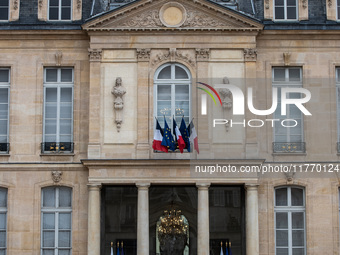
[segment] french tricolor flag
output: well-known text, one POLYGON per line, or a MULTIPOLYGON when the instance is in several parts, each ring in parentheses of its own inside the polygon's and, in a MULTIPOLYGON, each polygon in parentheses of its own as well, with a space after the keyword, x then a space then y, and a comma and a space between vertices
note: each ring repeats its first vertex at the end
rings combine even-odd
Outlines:
POLYGON ((163 131, 157 119, 156 120, 156 128, 154 132, 154 137, 153 144, 152 148, 155 150, 159 151, 168 152, 168 148, 165 146, 161 145, 163 138, 163 131))
POLYGON ((183 152, 183 151, 186 146, 185 142, 184 141, 181 133, 174 118, 173 119, 173 132, 176 138, 176 139, 178 146, 179 149, 182 154, 183 152))
POLYGON ((194 121, 191 121, 188 127, 188 129, 189 137, 190 141, 194 143, 194 147, 198 154, 199 154, 198 138, 197 135, 193 122, 194 121))

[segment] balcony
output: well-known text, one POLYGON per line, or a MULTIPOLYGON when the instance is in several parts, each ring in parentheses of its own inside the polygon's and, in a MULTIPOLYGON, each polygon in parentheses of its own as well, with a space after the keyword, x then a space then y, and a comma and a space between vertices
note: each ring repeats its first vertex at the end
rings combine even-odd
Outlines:
POLYGON ((0 154, 8 154, 9 152, 10 144, 8 143, 0 143, 0 154))
POLYGON ((306 152, 305 143, 303 142, 292 142, 288 143, 280 142, 273 142, 273 152, 276 153, 304 153, 306 152))
POLYGON ((74 143, 70 142, 62 142, 58 143, 54 142, 44 142, 46 143, 41 143, 41 151, 42 155, 44 153, 73 153, 74 147, 74 143))

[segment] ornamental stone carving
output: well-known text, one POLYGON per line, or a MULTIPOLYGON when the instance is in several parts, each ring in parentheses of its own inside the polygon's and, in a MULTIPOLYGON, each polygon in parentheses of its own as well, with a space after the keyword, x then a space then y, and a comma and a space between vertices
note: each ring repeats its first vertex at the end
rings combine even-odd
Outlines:
POLYGON ((302 0, 302 5, 305 10, 307 7, 308 1, 306 0, 302 0))
POLYGON ((188 16, 186 20, 183 24, 182 27, 190 27, 194 28, 199 27, 226 27, 231 26, 220 20, 218 20, 214 17, 212 17, 199 11, 193 10, 188 10, 187 15, 188 16))
POLYGON ((123 21, 122 22, 117 24, 118 27, 141 27, 145 28, 154 27, 164 27, 164 26, 161 21, 159 15, 159 10, 152 10, 145 12, 123 21))
POLYGON ((287 53, 283 53, 284 63, 285 66, 289 66, 290 65, 290 61, 291 53, 285 52, 287 53))
POLYGON ((331 7, 332 7, 332 0, 328 0, 328 6, 331 7))
POLYGON ((102 50, 100 49, 88 49, 89 53, 90 61, 101 61, 102 57, 102 50))
POLYGON ((270 8, 269 1, 270 0, 265 0, 265 8, 268 9, 270 8))
POLYGON ((189 53, 185 53, 174 48, 171 48, 173 49, 169 49, 165 54, 164 52, 162 53, 157 54, 152 60, 152 66, 154 66, 159 63, 161 63, 167 61, 174 62, 179 60, 184 62, 188 64, 193 67, 197 66, 196 65, 196 62, 193 56, 192 57, 189 53))
POLYGON ((61 62, 62 58, 63 55, 61 51, 59 51, 55 54, 56 66, 61 66, 61 62))
POLYGON ((62 180, 62 176, 63 172, 59 171, 52 171, 51 174, 52 179, 54 183, 58 183, 62 180))
POLYGON ((123 120, 122 109, 123 111, 124 105, 123 97, 126 93, 126 89, 122 86, 122 79, 121 77, 117 77, 114 85, 111 92, 115 97, 114 104, 114 108, 116 116, 115 117, 115 121, 117 128, 117 132, 120 132, 120 130, 123 120))
POLYGON ((39 0, 38 3, 39 8, 41 9, 43 6, 43 0, 39 0))
POLYGON ((81 1, 82 2, 81 0, 77 0, 77 9, 80 10, 81 8, 81 3, 82 5, 81 1))
POLYGON ((244 58, 246 62, 252 61, 256 61, 257 59, 257 50, 255 49, 250 48, 248 49, 244 49, 244 58))
POLYGON ((139 49, 136 49, 137 56, 137 60, 140 61, 148 61, 150 60, 150 56, 151 50, 150 48, 143 48, 139 49))
POLYGON ((200 48, 196 49, 196 55, 197 61, 208 61, 209 59, 210 53, 210 49, 206 48, 204 48, 198 49, 200 48))
POLYGON ((13 5, 14 10, 17 10, 19 7, 19 0, 14 0, 13 5))
MULTIPOLYGON (((230 90, 226 88, 220 88, 219 91, 220 96, 221 94, 222 100, 222 107, 225 109, 231 109, 232 107, 232 101, 233 103, 232 95, 230 90)), ((224 77, 223 80, 223 84, 229 84, 229 79, 226 77, 224 77)))

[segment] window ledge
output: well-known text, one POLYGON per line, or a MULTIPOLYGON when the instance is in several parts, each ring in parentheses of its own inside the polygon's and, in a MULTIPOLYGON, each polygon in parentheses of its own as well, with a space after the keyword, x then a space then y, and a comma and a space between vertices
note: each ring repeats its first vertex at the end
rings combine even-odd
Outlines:
POLYGON ((40 156, 75 156, 75 153, 40 153, 40 156))
POLYGON ((271 156, 305 156, 308 154, 305 152, 291 152, 287 153, 281 152, 275 152, 271 154, 273 155, 271 156))
POLYGON ((0 157, 7 157, 12 156, 8 153, 0 153, 0 157))

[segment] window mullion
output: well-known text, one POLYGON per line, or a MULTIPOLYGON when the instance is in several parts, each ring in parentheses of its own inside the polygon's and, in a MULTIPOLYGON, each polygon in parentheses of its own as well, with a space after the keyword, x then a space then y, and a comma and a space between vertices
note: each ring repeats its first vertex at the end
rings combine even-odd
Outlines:
POLYGON ((61 13, 62 9, 62 2, 63 1, 59 0, 59 1, 58 5, 59 4, 58 8, 59 10, 58 15, 58 19, 61 20, 63 19, 61 19, 62 15, 61 13))
POLYGON ((56 129, 56 143, 59 143, 60 141, 60 112, 61 104, 60 106, 61 102, 60 103, 61 99, 61 88, 58 84, 57 89, 57 112, 56 129))
MULTIPOLYGON (((175 116, 176 105, 175 94, 176 85, 172 83, 171 88, 171 117, 175 116)), ((171 125, 170 129, 172 130, 173 122, 173 118, 171 118, 171 125)))
POLYGON ((289 255, 292 255, 292 213, 290 210, 288 213, 288 243, 289 255))

